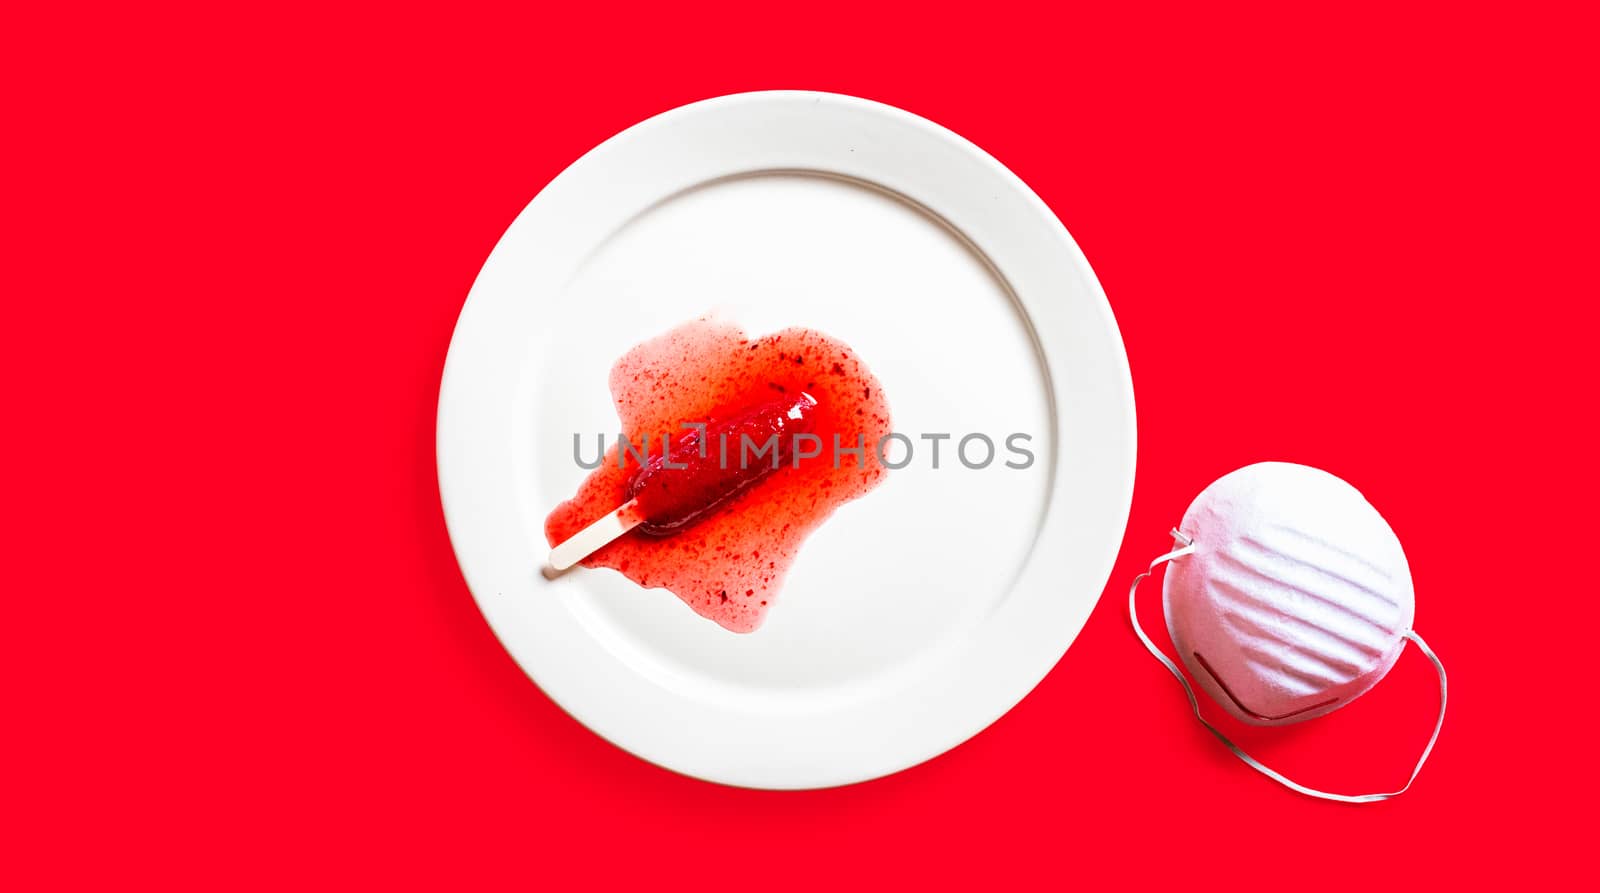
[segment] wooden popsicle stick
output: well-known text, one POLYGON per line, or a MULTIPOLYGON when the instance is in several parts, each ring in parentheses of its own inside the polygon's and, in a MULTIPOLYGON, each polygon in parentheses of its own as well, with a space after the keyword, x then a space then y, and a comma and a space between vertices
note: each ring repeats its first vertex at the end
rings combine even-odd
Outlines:
POLYGON ((542 572, 546 578, 553 579, 589 555, 628 532, 644 520, 643 515, 636 510, 636 500, 631 500, 615 510, 605 515, 558 545, 551 550, 547 564, 542 572))

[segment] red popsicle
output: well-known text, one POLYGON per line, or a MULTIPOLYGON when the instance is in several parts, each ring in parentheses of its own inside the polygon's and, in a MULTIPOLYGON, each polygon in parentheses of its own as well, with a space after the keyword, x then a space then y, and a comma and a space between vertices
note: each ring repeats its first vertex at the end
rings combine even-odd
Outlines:
POLYGON ((850 347, 820 332, 794 327, 753 339, 735 325, 705 318, 687 323, 633 348, 612 367, 609 382, 621 432, 633 445, 608 444, 573 497, 556 506, 544 523, 552 571, 580 562, 590 568, 611 568, 643 587, 669 589, 696 612, 731 631, 749 633, 761 625, 804 541, 842 505, 866 494, 883 481, 887 470, 873 448, 891 431, 889 409, 879 382, 850 347), (764 447, 782 417, 795 408, 801 418, 786 421, 771 452, 764 447), (745 469, 740 468, 741 433, 754 440, 745 469), (661 460, 662 434, 671 434, 670 462, 661 460), (720 434, 728 433, 728 467, 721 462, 720 434), (648 434, 650 450, 640 457, 639 446, 648 434))
POLYGON ((670 536, 784 465, 801 461, 795 456, 820 455, 820 440, 812 436, 815 449, 807 450, 797 444, 797 436, 813 434, 817 401, 804 391, 797 397, 766 401, 720 421, 712 421, 688 431, 667 453, 654 453, 628 482, 626 494, 644 520, 637 526, 641 532, 655 536, 670 536))

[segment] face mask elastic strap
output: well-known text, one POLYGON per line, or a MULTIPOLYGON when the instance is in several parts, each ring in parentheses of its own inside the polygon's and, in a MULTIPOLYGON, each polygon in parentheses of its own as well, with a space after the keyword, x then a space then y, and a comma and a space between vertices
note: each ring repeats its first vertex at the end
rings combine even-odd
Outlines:
POLYGON ((1440 693, 1439 714, 1431 736, 1404 786, 1392 792, 1356 795, 1346 795, 1322 791, 1299 784, 1263 764, 1242 750, 1203 716, 1198 698, 1190 682, 1177 665, 1160 650, 1139 625, 1136 609, 1136 594, 1139 584, 1164 563, 1193 553, 1195 549, 1189 537, 1174 528, 1171 534, 1180 547, 1158 557, 1151 562, 1147 570, 1133 580, 1129 593, 1129 615, 1134 631, 1150 653, 1181 683, 1197 720, 1237 757, 1248 766, 1288 788, 1309 796, 1332 801, 1350 803, 1367 803, 1385 800, 1399 795, 1408 790, 1431 753, 1442 727, 1447 703, 1447 677, 1442 663, 1423 639, 1412 630, 1405 630, 1404 637, 1415 644, 1433 665, 1439 677, 1440 693))

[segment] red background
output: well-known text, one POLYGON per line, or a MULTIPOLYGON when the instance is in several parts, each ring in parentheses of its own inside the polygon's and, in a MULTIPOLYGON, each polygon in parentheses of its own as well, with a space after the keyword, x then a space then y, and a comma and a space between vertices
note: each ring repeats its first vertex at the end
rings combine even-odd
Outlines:
MULTIPOLYGON (((1593 542, 1595 358, 1595 27, 1570 13, 1523 2, 1492 12, 1329 9, 1177 12, 1101 3, 1042 21, 984 6, 953 12, 763 7, 761 12, 479 11, 459 2, 432 16, 389 9, 10 10, 0 31, 6 135, 4 276, 8 562, 4 620, 5 874, 59 882, 474 882, 799 887, 1018 881, 1303 886, 1592 878, 1595 783, 1588 653, 1597 597, 1584 582, 1593 542), (988 149, 1052 205, 1097 269, 1127 339, 1140 409, 1140 469, 1126 545, 1102 603, 1056 670, 1016 709, 963 747, 900 775, 845 789, 790 794, 726 789, 676 776, 612 748, 552 705, 499 648, 458 575, 438 505, 433 459, 436 386, 455 317, 481 263, 513 217, 562 167, 617 130, 687 101, 764 87, 861 94, 933 118, 988 149), (1195 493, 1225 470, 1269 457, 1319 465, 1351 480, 1385 513, 1408 549, 1419 595, 1418 625, 1451 671, 1451 712, 1434 758, 1405 798, 1362 808, 1315 802, 1279 789, 1237 764, 1194 724, 1176 685, 1131 636, 1121 594, 1195 493)), ((1425 738, 1435 706, 1431 670, 1412 650, 1377 691, 1331 718, 1246 739, 1304 781, 1347 791, 1395 786, 1425 738)))

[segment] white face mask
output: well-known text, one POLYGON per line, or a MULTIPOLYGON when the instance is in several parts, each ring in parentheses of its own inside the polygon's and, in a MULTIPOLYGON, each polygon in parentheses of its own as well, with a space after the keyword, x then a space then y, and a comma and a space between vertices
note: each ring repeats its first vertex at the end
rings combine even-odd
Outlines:
POLYGON ((1184 685, 1197 718, 1246 764, 1300 793, 1343 802, 1371 802, 1395 796, 1409 788, 1432 749, 1444 717, 1447 682, 1442 664, 1412 628, 1415 595, 1405 554, 1389 525, 1355 488, 1333 475, 1307 466, 1275 462, 1251 465, 1219 478, 1196 498, 1173 533, 1179 547, 1157 558, 1130 588, 1129 609, 1135 631, 1143 643, 1184 685), (1134 600, 1138 584, 1163 562, 1171 562, 1163 586, 1165 620, 1181 661, 1203 690, 1235 718, 1254 725, 1284 725, 1324 715, 1353 701, 1384 678, 1409 639, 1433 662, 1440 680, 1440 711, 1433 733, 1404 788, 1384 794, 1335 795, 1298 785, 1246 754, 1203 717, 1191 684, 1139 627, 1134 600))

